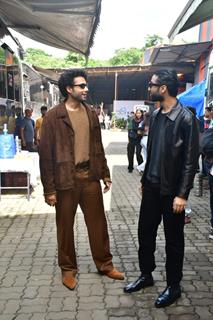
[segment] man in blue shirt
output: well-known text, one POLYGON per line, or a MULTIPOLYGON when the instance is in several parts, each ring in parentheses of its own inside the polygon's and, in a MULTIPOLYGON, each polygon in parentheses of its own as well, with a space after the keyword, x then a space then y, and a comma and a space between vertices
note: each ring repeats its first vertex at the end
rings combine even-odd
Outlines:
POLYGON ((21 139, 21 128, 23 125, 23 121, 24 117, 22 115, 22 111, 21 107, 17 107, 16 109, 15 107, 15 113, 16 117, 15 122, 15 128, 14 137, 17 136, 18 136, 19 139, 21 139))
POLYGON ((34 151, 34 147, 35 129, 35 123, 33 119, 31 118, 33 110, 30 108, 26 108, 25 111, 25 116, 22 123, 21 131, 22 149, 27 151, 32 152, 34 151))

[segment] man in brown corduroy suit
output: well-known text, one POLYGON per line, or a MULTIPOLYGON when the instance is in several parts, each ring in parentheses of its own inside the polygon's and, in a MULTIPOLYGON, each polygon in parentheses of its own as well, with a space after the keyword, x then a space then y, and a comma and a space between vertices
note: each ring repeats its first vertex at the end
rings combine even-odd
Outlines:
POLYGON ((124 275, 114 268, 110 251, 109 238, 103 203, 102 192, 100 182, 101 178, 105 185, 103 192, 107 192, 111 186, 111 181, 102 143, 100 126, 95 110, 85 103, 88 91, 87 76, 85 72, 81 69, 72 69, 62 74, 58 83, 60 91, 65 98, 63 103, 58 105, 47 112, 42 125, 42 133, 40 143, 40 163, 41 179, 44 189, 45 202, 50 205, 56 207, 56 217, 58 248, 58 259, 59 265, 62 271, 62 283, 72 291, 76 285, 77 264, 75 250, 73 228, 76 211, 79 204, 83 212, 88 231, 90 246, 94 262, 99 273, 118 280, 124 280, 124 275))

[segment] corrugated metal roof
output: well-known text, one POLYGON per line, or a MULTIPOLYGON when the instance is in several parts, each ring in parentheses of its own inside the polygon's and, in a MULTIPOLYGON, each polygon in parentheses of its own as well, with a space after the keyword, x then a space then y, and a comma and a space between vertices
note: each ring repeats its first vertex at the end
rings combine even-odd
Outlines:
POLYGON ((193 27, 200 24, 201 23, 210 19, 213 18, 213 0, 189 0, 179 17, 177 19, 168 35, 169 39, 173 40, 176 35, 193 27))
POLYGON ((207 41, 209 42, 204 42, 188 44, 180 45, 176 45, 157 47, 153 48, 152 52, 149 59, 149 63, 153 65, 158 65, 176 63, 178 64, 183 63, 191 63, 193 64, 201 55, 203 53, 207 50, 211 50, 210 49, 212 45, 211 41, 207 41))
POLYGON ((0 0, 0 18, 7 27, 11 28, 32 39, 50 46, 68 50, 71 50, 88 55, 91 45, 92 47, 94 35, 99 21, 102 0, 63 0, 59 1, 53 0, 23 0, 0 0))

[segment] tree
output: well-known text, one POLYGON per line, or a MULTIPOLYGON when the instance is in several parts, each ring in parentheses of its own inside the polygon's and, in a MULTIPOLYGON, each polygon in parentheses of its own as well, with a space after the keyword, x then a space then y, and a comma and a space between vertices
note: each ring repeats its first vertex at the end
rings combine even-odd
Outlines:
POLYGON ((87 62, 84 55, 74 52, 70 51, 65 58, 58 58, 48 54, 44 50, 38 49, 30 48, 26 50, 26 54, 25 61, 31 64, 39 67, 48 68, 61 68, 82 67, 86 66, 91 67, 102 67, 106 66, 127 65, 131 65, 140 64, 145 49, 162 43, 163 39, 157 34, 147 35, 145 41, 145 46, 142 48, 134 48, 134 47, 126 49, 123 48, 116 50, 114 56, 109 60, 97 60, 89 58, 87 62))
POLYGON ((68 55, 65 58, 65 62, 70 65, 73 66, 85 66, 86 60, 84 55, 80 54, 75 52, 69 51, 68 55))
POLYGON ((145 47, 143 48, 147 48, 155 46, 159 44, 162 44, 163 40, 163 38, 156 34, 152 34, 154 35, 147 35, 145 38, 145 47))
POLYGON ((1 46, 0 48, 0 64, 5 64, 5 52, 3 48, 1 46))
MULTIPOLYGON (((65 58, 58 58, 48 54, 42 50, 40 49, 39 49, 30 48, 26 50, 26 54, 25 61, 33 65, 45 68, 63 68, 78 67, 82 67, 86 66, 86 59, 84 55, 80 54, 70 51, 65 58)), ((109 61, 96 60, 88 58, 87 66, 94 67, 102 66, 106 66, 109 65, 109 61)))
POLYGON ((132 48, 126 49, 122 48, 115 51, 115 55, 109 60, 110 64, 114 66, 117 65, 130 65, 139 64, 144 51, 143 49, 136 48, 132 48))
POLYGON ((100 67, 109 66, 109 61, 107 60, 100 60, 90 59, 89 57, 87 65, 85 66, 90 67, 95 67, 93 68, 97 67, 100 67))
POLYGON ((48 54, 44 51, 40 49, 29 48, 26 50, 26 54, 25 61, 33 65, 34 65, 45 68, 60 67, 66 67, 66 63, 65 63, 64 59, 62 59, 54 57, 53 56, 48 54))

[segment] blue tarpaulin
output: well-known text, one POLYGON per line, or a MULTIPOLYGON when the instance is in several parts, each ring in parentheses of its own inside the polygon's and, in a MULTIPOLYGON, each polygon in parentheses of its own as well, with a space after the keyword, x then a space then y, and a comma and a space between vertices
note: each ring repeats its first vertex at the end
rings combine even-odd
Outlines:
POLYGON ((178 95, 177 97, 183 106, 190 106, 195 108, 197 117, 202 116, 204 113, 204 101, 206 84, 206 80, 203 80, 203 81, 194 86, 186 91, 178 95))

